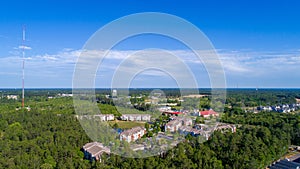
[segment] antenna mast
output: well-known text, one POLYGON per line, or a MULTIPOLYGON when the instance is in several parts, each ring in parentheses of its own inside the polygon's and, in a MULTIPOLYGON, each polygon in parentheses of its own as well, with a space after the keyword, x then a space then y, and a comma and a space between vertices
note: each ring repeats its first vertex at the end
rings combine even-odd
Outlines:
POLYGON ((22 107, 24 108, 25 105, 24 100, 25 96, 24 98, 25 95, 24 94, 24 84, 25 72, 24 68, 25 64, 25 26, 23 26, 22 35, 22 107))

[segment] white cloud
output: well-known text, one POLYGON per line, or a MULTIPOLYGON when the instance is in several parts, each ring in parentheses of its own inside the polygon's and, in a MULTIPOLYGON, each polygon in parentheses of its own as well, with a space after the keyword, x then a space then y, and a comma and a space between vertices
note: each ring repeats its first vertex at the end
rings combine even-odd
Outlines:
MULTIPOLYGON (((245 78, 249 77, 253 77, 257 79, 263 79, 266 77, 275 75, 281 78, 293 74, 295 78, 300 78, 299 68, 300 62, 300 51, 298 50, 283 52, 272 52, 268 51, 264 52, 244 51, 236 51, 222 50, 218 49, 218 54, 227 78, 230 79, 236 79, 236 81, 241 81, 245 78)), ((25 62, 26 76, 39 77, 43 77, 43 78, 47 84, 47 77, 55 77, 59 80, 61 78, 67 78, 71 85, 74 70, 78 57, 82 55, 82 51, 66 48, 54 54, 43 54, 27 57, 25 62)), ((149 50, 146 52, 140 52, 132 50, 122 51, 114 50, 107 53, 107 54, 99 68, 97 77, 105 78, 109 79, 124 59, 129 59, 131 55, 137 54, 150 59, 155 55, 156 63, 155 60, 151 61, 152 64, 159 64, 164 63, 164 66, 169 67, 175 67, 179 76, 182 73, 178 63, 174 62, 170 57, 165 57, 167 51, 153 50, 154 51, 149 50)), ((173 50, 167 52, 179 58, 195 73, 206 73, 203 62, 192 51, 184 50, 173 50)), ((21 69, 22 57, 11 56, 9 57, 0 57, 0 74, 13 75, 21 74, 21 69)), ((88 51, 88 57, 84 58, 86 69, 90 69, 90 61, 94 64, 98 64, 99 56, 104 54, 105 51, 88 51)), ((167 75, 159 71, 155 71, 145 71, 143 74, 147 76, 157 76, 164 77, 167 75)), ((147 65, 148 60, 140 57, 137 59, 131 60, 132 64, 147 65)), ((218 60, 208 57, 205 61, 212 66, 217 66, 218 60)), ((207 54, 209 57, 209 52, 202 51, 202 54, 207 54)), ((128 67, 129 72, 133 67, 128 67)))
POLYGON ((28 50, 31 50, 32 48, 28 46, 23 45, 18 47, 20 49, 28 50))

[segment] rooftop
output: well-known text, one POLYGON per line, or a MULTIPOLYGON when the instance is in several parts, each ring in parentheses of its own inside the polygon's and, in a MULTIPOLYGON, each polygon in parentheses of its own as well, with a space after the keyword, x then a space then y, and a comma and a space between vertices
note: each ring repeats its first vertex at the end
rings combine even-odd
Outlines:
POLYGON ((213 115, 218 114, 218 113, 211 109, 212 110, 200 111, 200 115, 204 116, 205 115, 213 115))
POLYGON ((110 149, 106 147, 101 143, 97 142, 90 142, 92 143, 88 143, 83 146, 83 149, 89 153, 94 157, 95 157, 103 153, 104 152, 108 154, 110 154, 110 149))
POLYGON ((135 127, 131 129, 123 131, 120 135, 129 136, 142 130, 145 130, 145 128, 140 126, 136 126, 138 127, 135 127))

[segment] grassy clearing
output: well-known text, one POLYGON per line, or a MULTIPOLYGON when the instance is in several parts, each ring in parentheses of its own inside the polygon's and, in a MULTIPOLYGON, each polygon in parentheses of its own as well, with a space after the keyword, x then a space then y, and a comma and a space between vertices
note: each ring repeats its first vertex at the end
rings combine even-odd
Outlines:
POLYGON ((140 126, 144 127, 145 123, 146 122, 141 122, 125 121, 109 121, 109 123, 108 121, 109 125, 113 126, 116 122, 118 126, 118 127, 122 129, 127 129, 135 127, 140 126))

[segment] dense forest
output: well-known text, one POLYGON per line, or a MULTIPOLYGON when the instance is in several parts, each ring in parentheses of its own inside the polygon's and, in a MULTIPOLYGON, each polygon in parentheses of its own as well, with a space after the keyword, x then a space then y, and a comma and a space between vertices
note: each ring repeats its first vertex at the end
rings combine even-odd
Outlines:
MULTIPOLYGON (((178 145, 173 149, 159 156, 138 159, 124 158, 116 155, 104 156, 102 163, 86 160, 81 149, 83 145, 92 140, 86 135, 77 119, 74 116, 73 101, 71 97, 65 97, 49 99, 48 96, 55 96, 59 93, 71 92, 65 89, 54 91, 33 90, 27 92, 28 96, 26 101, 26 105, 30 106, 31 110, 15 109, 20 106, 20 100, 11 100, 4 98, 0 99, 0 168, 97 168, 234 168, 238 169, 243 168, 264 168, 274 161, 278 159, 287 152, 289 145, 293 144, 300 145, 300 115, 296 114, 268 113, 244 113, 240 111, 239 106, 235 103, 245 101, 249 101, 258 104, 268 104, 286 101, 293 102, 292 98, 299 97, 299 90, 294 91, 268 90, 256 92, 252 90, 228 90, 227 104, 233 104, 229 107, 227 107, 221 121, 228 123, 238 124, 236 133, 227 132, 223 133, 216 131, 207 142, 201 143, 196 137, 188 136, 186 140, 178 145)), ((114 106, 107 104, 103 104, 98 106, 104 110, 116 113, 114 106)), ((3 92, 1 93, 16 94, 14 90, 3 92)))

